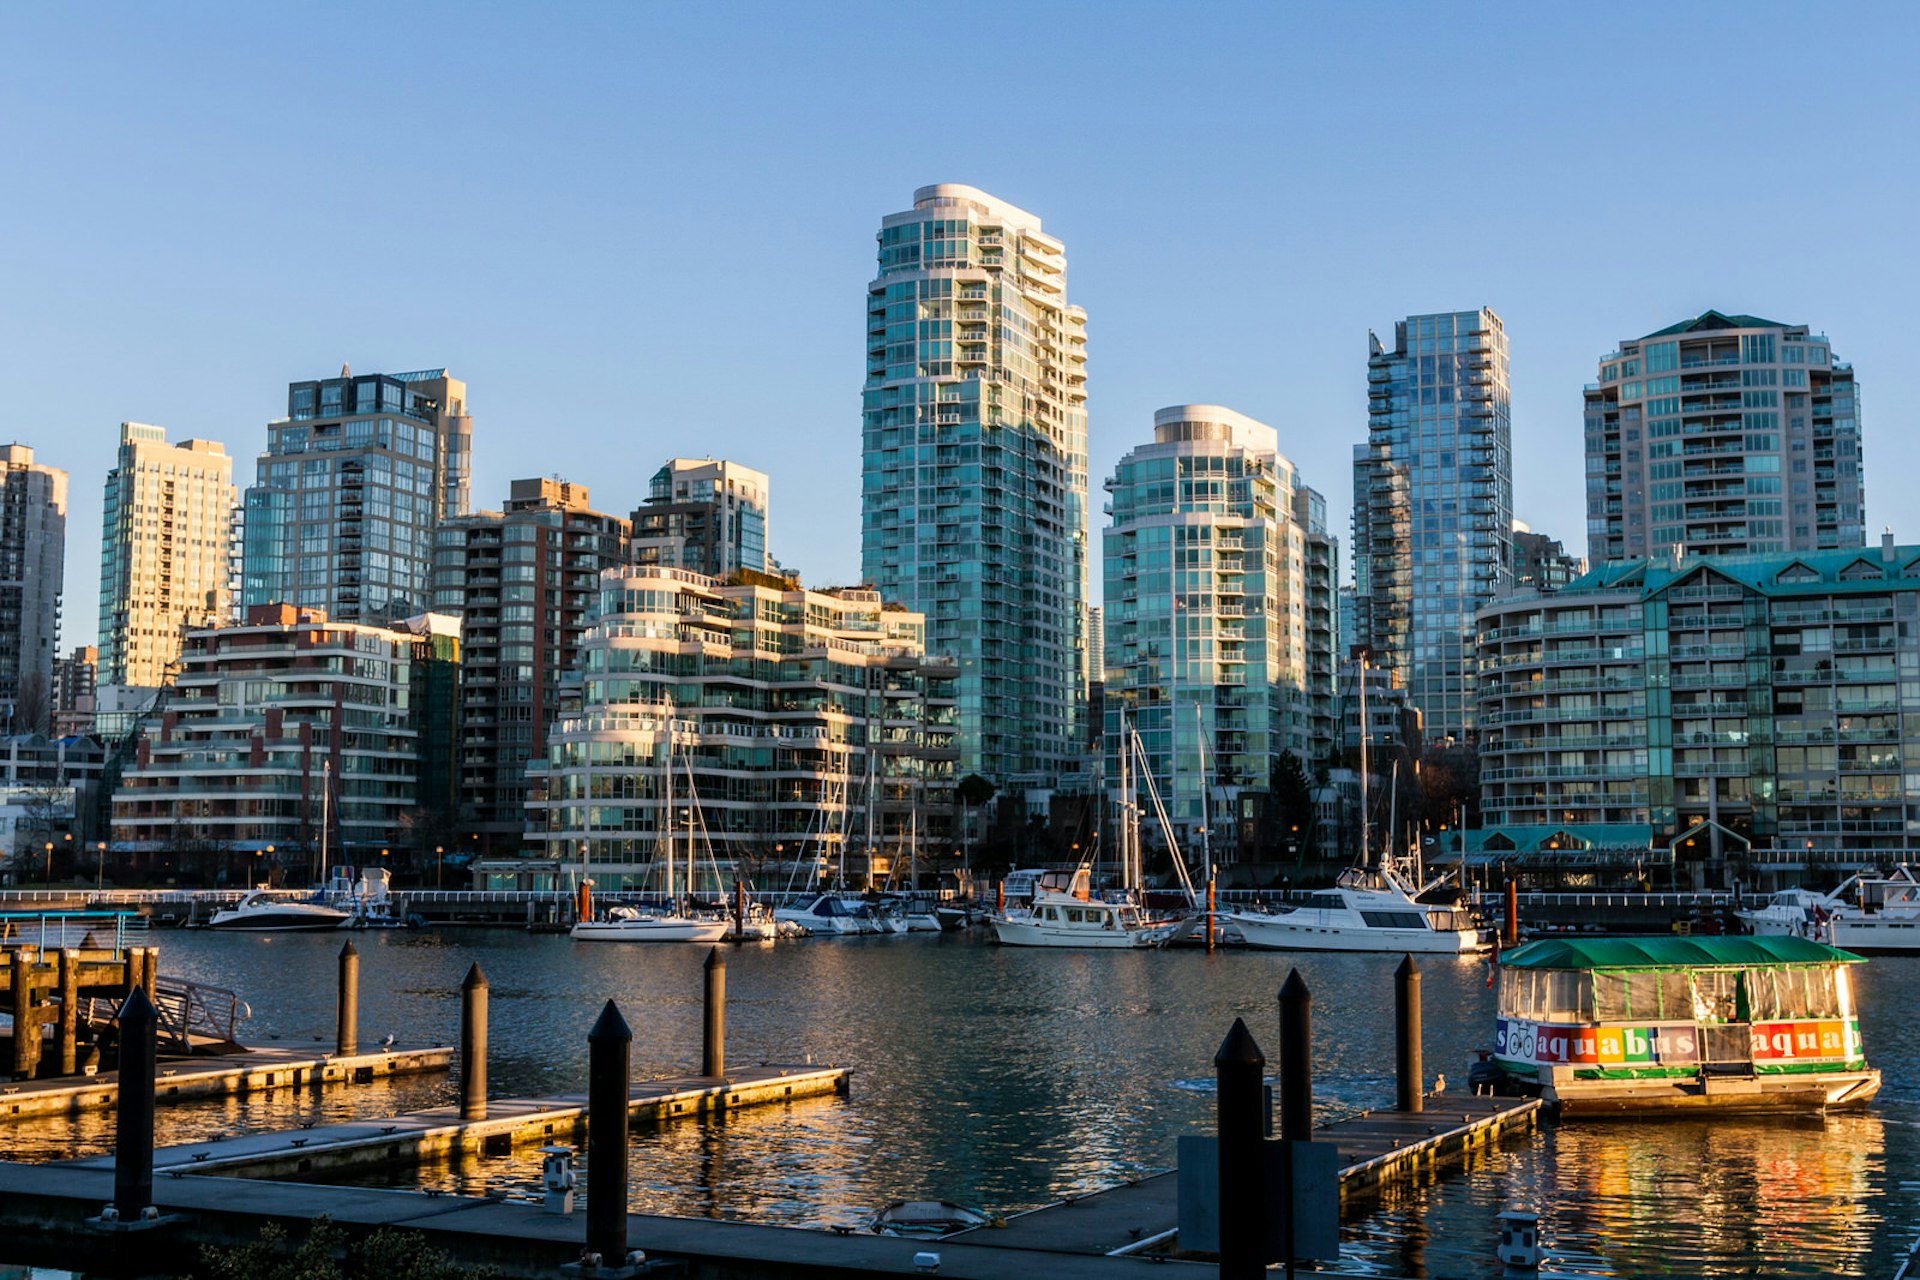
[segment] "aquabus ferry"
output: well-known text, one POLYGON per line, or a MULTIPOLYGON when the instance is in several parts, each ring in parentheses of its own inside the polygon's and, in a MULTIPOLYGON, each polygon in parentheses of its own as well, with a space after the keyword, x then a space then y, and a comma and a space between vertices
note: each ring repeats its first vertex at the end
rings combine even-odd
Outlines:
POLYGON ((1675 1111, 1755 1112, 1863 1107, 1880 1090, 1880 1072, 1866 1065, 1848 970, 1863 958, 1811 940, 1791 937, 1625 937, 1536 940, 1500 955, 1495 1046, 1489 1060, 1475 1066, 1475 1087, 1538 1096, 1565 1114, 1581 1116, 1675 1111))

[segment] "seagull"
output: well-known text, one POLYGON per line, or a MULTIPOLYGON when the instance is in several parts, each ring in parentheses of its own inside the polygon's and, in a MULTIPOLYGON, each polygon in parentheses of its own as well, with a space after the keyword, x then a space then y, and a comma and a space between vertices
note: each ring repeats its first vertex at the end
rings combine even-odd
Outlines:
POLYGON ((1443 1093, 1446 1087, 1446 1080, 1444 1074, 1436 1074, 1432 1095, 1437 1097, 1443 1093))
POLYGON ((381 1049, 390 1049, 394 1044, 396 1038, 394 1034, 389 1033, 379 1042, 381 1049))

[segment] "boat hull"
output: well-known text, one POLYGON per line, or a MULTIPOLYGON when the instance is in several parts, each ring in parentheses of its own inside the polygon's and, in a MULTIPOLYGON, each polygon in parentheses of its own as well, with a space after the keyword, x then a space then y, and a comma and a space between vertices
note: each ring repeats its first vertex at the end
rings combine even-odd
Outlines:
POLYGON ((326 931, 340 928, 350 919, 345 913, 331 912, 324 915, 314 912, 296 912, 283 910, 244 913, 225 911, 217 913, 208 921, 208 928, 226 931, 292 932, 303 931, 326 931))
POLYGON ((1589 1118, 1706 1112, 1718 1114, 1802 1113, 1863 1108, 1881 1089, 1881 1072, 1872 1068, 1813 1074, 1691 1077, 1633 1080, 1546 1079, 1520 1082, 1514 1092, 1539 1098, 1566 1117, 1589 1118))
POLYGON ((583 921, 573 926, 570 935, 575 940, 613 942, 716 942, 726 940, 731 932, 731 922, 724 920, 699 920, 671 917, 643 917, 631 920, 583 921))
POLYGON ((1352 928, 1313 920, 1313 912, 1301 911, 1269 917, 1236 913, 1225 918, 1237 929, 1246 945, 1260 949, 1300 951, 1345 951, 1424 954, 1468 954, 1481 949, 1477 933, 1471 930, 1450 931, 1394 928, 1352 928))
POLYGON ((1894 917, 1882 914, 1863 917, 1835 915, 1825 925, 1826 940, 1833 946, 1852 952, 1874 954, 1920 954, 1920 916, 1894 917))
POLYGON ((1047 947, 1070 949, 1136 949, 1151 945, 1151 940, 1143 937, 1137 931, 1096 929, 1050 926, 1031 919, 996 917, 991 920, 997 941, 1008 946, 1047 947))

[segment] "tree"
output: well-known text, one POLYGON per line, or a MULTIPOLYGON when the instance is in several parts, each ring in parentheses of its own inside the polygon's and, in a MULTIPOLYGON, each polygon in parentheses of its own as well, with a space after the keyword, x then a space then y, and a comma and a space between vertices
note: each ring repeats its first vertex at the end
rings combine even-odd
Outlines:
POLYGON ((1306 850, 1313 821, 1313 789, 1304 761, 1291 751, 1282 751, 1274 759, 1270 774, 1269 789, 1274 817, 1270 846, 1276 854, 1297 862, 1306 850))

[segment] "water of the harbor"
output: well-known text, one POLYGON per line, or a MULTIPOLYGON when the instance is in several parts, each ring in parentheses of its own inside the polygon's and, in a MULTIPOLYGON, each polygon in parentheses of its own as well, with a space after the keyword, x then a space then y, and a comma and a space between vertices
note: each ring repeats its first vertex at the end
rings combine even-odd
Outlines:
MULTIPOLYGON (((728 1061, 838 1063, 855 1069, 852 1094, 635 1130, 631 1195, 633 1210, 812 1226, 857 1225, 892 1198, 945 1198, 1007 1213, 1170 1167, 1178 1135, 1212 1130, 1211 1058, 1235 1016, 1277 1049, 1277 988, 1296 964, 1314 993, 1315 1089, 1322 1120, 1392 1103, 1392 956, 1019 950, 950 935, 784 943, 729 949, 728 1061)), ((1348 1211, 1341 1267, 1396 1277, 1491 1275, 1499 1211, 1537 1209, 1554 1271, 1597 1276, 1885 1276, 1920 1229, 1920 1020, 1912 1015, 1920 958, 1873 960, 1859 980, 1864 1040, 1887 1085, 1868 1113, 1801 1119, 1606 1122, 1554 1126, 1348 1211)), ((609 997, 632 1025, 635 1076, 687 1075, 698 1068, 702 946, 587 944, 504 929, 360 934, 362 1045, 393 1033, 402 1043, 455 1042, 461 977, 477 959, 491 982, 491 1094, 541 1095, 585 1089, 587 1031, 609 997)), ((233 935, 158 933, 163 972, 238 990, 252 1003, 251 1041, 329 1047, 339 935, 233 935)), ((162 1110, 160 1142, 452 1102, 452 1079, 438 1076, 376 1086, 162 1110)), ((1493 1007, 1482 960, 1434 960, 1424 965, 1426 1070, 1464 1091, 1467 1063, 1489 1036, 1493 1007)), ((405 1184, 537 1196, 540 1156, 534 1151, 401 1175, 405 1184)), ((110 1146, 110 1115, 3 1131, 11 1159, 57 1159, 110 1146)))

